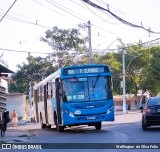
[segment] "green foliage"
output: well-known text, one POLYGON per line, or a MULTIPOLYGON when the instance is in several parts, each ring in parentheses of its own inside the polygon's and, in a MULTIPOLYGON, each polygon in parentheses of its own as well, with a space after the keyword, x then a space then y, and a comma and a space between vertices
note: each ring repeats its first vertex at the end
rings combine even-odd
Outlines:
POLYGON ((87 50, 85 44, 87 42, 87 38, 81 38, 81 35, 78 29, 70 29, 64 30, 57 28, 59 27, 54 27, 50 30, 47 30, 45 34, 45 38, 41 38, 42 41, 48 43, 52 48, 53 49, 53 53, 52 53, 45 58, 39 57, 35 58, 31 56, 27 58, 27 59, 29 63, 27 64, 23 63, 23 65, 22 66, 18 65, 18 69, 17 73, 13 75, 13 79, 14 83, 10 84, 9 89, 10 92, 21 92, 27 94, 28 94, 29 87, 29 83, 31 80, 33 84, 40 81, 61 67, 72 65, 76 63, 75 58, 77 55, 87 50), (75 52, 71 54, 70 51, 75 52))
POLYGON ((137 90, 139 85, 140 87, 143 80, 143 69, 145 69, 148 65, 148 53, 147 48, 144 47, 140 44, 139 44, 135 46, 128 46, 127 50, 126 59, 126 88, 127 88, 126 92, 129 93, 134 93, 136 95, 138 90, 137 90))
MULTIPOLYGON (((134 45, 130 44, 126 46, 125 45, 126 56, 125 54, 126 74, 125 72, 126 80, 126 93, 132 93, 137 94, 138 89, 147 90, 153 95, 157 95, 160 91, 160 82, 159 78, 160 72, 160 47, 154 46, 147 47, 140 44, 134 45)), ((103 55, 94 54, 93 59, 94 63, 97 63, 108 64, 111 68, 113 76, 113 82, 114 94, 121 94, 120 81, 122 81, 122 52, 120 51, 116 53, 107 53, 103 55)), ((85 56, 81 62, 82 63, 86 63, 88 60, 87 56, 86 58, 85 56)), ((121 47, 119 48, 124 48, 124 45, 121 47)))
POLYGON ((52 30, 48 30, 44 33, 46 34, 44 38, 41 38, 42 41, 47 43, 51 46, 54 51, 53 53, 48 56, 53 63, 53 64, 57 66, 57 68, 64 67, 64 66, 73 65, 77 63, 77 62, 75 59, 76 56, 86 51, 87 49, 86 45, 87 39, 87 37, 83 38, 82 37, 80 31, 76 29, 60 29, 56 26, 51 29, 52 30))
MULTIPOLYGON (((86 46, 87 38, 82 38, 79 30, 75 29, 71 29, 63 30, 57 27, 53 27, 51 30, 47 30, 45 34, 46 34, 44 38, 41 38, 42 41, 47 43, 53 48, 53 53, 49 55, 45 58, 37 57, 35 58, 31 56, 28 59, 29 64, 22 63, 24 64, 22 66, 18 66, 19 70, 13 77, 14 82, 9 87, 9 92, 17 92, 28 93, 28 85, 31 80, 34 83, 38 82, 49 75, 53 72, 57 70, 58 68, 76 64, 88 64, 88 51, 86 46), (79 61, 77 56, 80 56, 79 61)), ((122 42, 121 50, 125 49, 126 53, 125 57, 126 71, 125 75, 126 77, 126 93, 132 93, 137 94, 138 89, 146 90, 150 91, 153 95, 157 95, 160 91, 160 82, 159 78, 160 72, 160 46, 145 46, 140 43, 136 45, 130 44, 125 46, 122 42)), ((113 82, 114 94, 121 94, 120 82, 122 81, 122 53, 123 52, 119 51, 115 53, 106 53, 102 55, 98 54, 98 53, 93 55, 93 63, 108 64, 111 68, 113 76, 113 82)))
POLYGON ((45 59, 47 58, 37 57, 35 58, 31 56, 28 59, 29 64, 22 63, 24 64, 22 66, 18 65, 19 70, 14 74, 12 78, 13 78, 14 83, 10 84, 9 87, 9 92, 19 92, 23 93, 28 94, 29 88, 29 83, 31 80, 33 84, 34 83, 41 81, 41 80, 49 75, 55 71, 55 70, 52 65, 53 64, 45 59))
POLYGON ((45 38, 41 38, 41 40, 48 43, 53 49, 54 50, 59 51, 57 52, 62 51, 69 51, 74 49, 76 51, 80 51, 80 52, 84 50, 87 47, 83 46, 86 42, 87 39, 85 38, 83 39, 79 38, 81 35, 79 31, 79 30, 72 28, 74 29, 66 29, 68 30, 64 29, 65 30, 60 29, 56 26, 51 29, 53 30, 47 30, 45 33, 45 38))
POLYGON ((149 63, 147 68, 143 71, 145 76, 143 80, 142 86, 148 90, 149 90, 152 95, 157 95, 160 91, 160 81, 159 77, 160 73, 160 48, 159 46, 157 47, 153 47, 149 48, 150 56, 150 58, 149 63))
POLYGON ((113 76, 113 82, 114 94, 119 94, 121 93, 120 84, 122 72, 120 71, 122 71, 121 68, 121 61, 117 60, 117 56, 118 57, 122 54, 117 53, 117 54, 110 53, 106 53, 106 54, 99 56, 98 63, 104 64, 108 64, 110 66, 113 76))

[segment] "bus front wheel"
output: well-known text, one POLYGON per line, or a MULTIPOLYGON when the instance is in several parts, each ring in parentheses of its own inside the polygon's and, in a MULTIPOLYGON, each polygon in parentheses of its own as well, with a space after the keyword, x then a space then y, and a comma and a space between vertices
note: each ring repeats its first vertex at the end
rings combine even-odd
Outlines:
POLYGON ((59 132, 63 132, 64 130, 64 126, 59 126, 57 122, 57 116, 55 112, 54 115, 54 120, 56 127, 59 132))
POLYGON ((96 124, 95 122, 95 126, 96 130, 101 130, 102 123, 101 122, 97 122, 96 124))

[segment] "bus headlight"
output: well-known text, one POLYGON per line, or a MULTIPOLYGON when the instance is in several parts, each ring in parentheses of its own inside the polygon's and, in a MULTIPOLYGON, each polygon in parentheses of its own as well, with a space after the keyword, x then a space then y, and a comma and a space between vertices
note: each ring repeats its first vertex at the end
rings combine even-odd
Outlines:
POLYGON ((73 112, 69 112, 69 116, 74 117, 74 116, 73 112))
POLYGON ((76 115, 80 115, 81 113, 81 111, 79 110, 77 110, 73 113, 76 115))

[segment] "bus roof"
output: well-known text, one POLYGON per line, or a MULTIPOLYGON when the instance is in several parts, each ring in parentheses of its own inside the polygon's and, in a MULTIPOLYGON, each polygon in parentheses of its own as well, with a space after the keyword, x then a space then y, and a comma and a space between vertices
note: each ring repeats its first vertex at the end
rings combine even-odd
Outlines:
POLYGON ((68 77, 81 75, 82 77, 82 75, 86 76, 87 75, 89 76, 101 73, 104 74, 108 74, 112 71, 110 71, 110 67, 108 65, 100 64, 85 64, 87 65, 83 65, 71 66, 62 68, 61 78, 66 78, 68 77))
POLYGON ((48 82, 54 78, 58 77, 61 73, 61 69, 58 70, 47 77, 38 83, 32 88, 35 90, 37 90, 39 87, 44 85, 48 83, 46 82, 48 82))
POLYGON ((106 64, 85 64, 81 65, 76 65, 65 67, 61 68, 63 69, 70 68, 74 68, 87 67, 96 67, 105 66, 110 67, 106 64))
POLYGON ((85 64, 83 65, 75 65, 61 68, 52 74, 47 77, 43 80, 36 84, 33 88, 35 90, 37 90, 39 87, 44 85, 48 83, 46 82, 48 82, 54 78, 57 78, 58 76, 61 77, 61 73, 62 73, 64 69, 73 69, 71 68, 75 69, 78 68, 82 68, 89 67, 87 68, 96 67, 104 67, 104 66, 108 68, 109 70, 109 66, 108 65, 100 64, 85 64))

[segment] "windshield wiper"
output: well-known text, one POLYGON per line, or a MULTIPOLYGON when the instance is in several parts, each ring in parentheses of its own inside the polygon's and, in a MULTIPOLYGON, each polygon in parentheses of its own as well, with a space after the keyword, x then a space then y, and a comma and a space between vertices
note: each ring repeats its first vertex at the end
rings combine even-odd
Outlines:
POLYGON ((94 85, 92 80, 92 87, 95 88, 100 77, 100 76, 99 74, 96 78, 95 83, 94 81, 94 85))
POLYGON ((94 90, 100 77, 100 76, 99 74, 96 78, 95 82, 94 83, 92 79, 92 82, 93 94, 94 96, 94 90))

